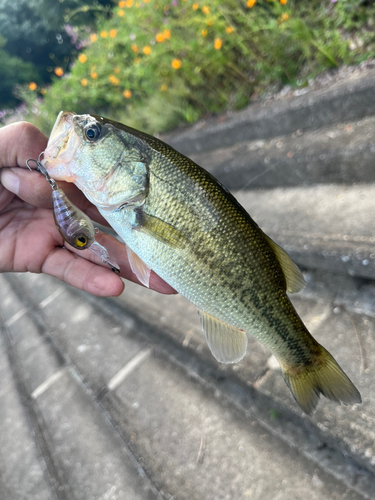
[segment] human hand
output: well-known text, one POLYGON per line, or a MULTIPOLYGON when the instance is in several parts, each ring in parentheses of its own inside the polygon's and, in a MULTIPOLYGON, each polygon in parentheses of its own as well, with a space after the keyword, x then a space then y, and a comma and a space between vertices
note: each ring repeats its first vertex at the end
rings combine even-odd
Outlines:
MULTIPOLYGON (((29 272, 49 274, 75 287, 100 296, 115 296, 120 295, 124 287, 122 280, 88 250, 79 251, 67 245, 56 228, 53 217, 51 188, 42 175, 36 172, 30 172, 26 167, 26 159, 35 158, 46 148, 47 138, 34 126, 26 122, 19 122, 0 129, 0 272, 29 272)), ((107 249, 111 259, 119 264, 121 270, 120 275, 129 280, 140 283, 131 271, 124 245, 110 235, 101 232, 95 236, 97 241, 107 249)), ((91 219, 104 225, 108 225, 96 209, 73 184, 58 182, 71 201, 87 214, 91 219)), ((162 293, 170 294, 176 292, 152 271, 150 281, 150 288, 162 293)))

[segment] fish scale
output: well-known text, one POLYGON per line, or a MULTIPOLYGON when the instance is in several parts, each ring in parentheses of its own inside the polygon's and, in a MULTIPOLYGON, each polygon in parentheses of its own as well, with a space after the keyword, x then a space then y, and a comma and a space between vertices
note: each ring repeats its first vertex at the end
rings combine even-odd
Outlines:
POLYGON ((208 172, 158 139, 102 117, 62 112, 57 119, 44 155, 44 165, 52 177, 75 183, 126 243, 131 267, 141 281, 147 284, 147 269, 151 269, 180 293, 197 306, 203 331, 212 353, 220 362, 237 362, 246 354, 247 340, 246 333, 253 335, 274 353, 279 361, 285 380, 297 402, 307 414, 316 407, 320 393, 333 400, 347 404, 360 402, 360 394, 333 358, 309 333, 290 302, 286 292, 296 293, 303 288, 304 280, 299 270, 286 253, 262 231, 230 193, 208 172))

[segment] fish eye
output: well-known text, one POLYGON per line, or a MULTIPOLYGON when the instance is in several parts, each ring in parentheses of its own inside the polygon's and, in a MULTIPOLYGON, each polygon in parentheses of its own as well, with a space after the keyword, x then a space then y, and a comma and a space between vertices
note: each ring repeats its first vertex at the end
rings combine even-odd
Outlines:
POLYGON ((75 242, 74 242, 77 248, 82 248, 86 246, 88 242, 88 240, 84 235, 80 235, 75 238, 75 242))
POLYGON ((96 141, 99 137, 101 133, 101 126, 98 124, 89 124, 85 126, 84 131, 85 138, 90 142, 92 142, 96 141))

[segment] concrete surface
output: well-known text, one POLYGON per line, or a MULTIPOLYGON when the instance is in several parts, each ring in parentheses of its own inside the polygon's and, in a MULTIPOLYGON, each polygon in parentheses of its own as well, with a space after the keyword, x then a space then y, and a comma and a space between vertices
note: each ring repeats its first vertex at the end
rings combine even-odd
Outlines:
POLYGON ((347 74, 325 87, 310 90, 306 88, 299 91, 299 96, 261 102, 253 105, 240 112, 227 114, 214 119, 200 121, 195 125, 178 133, 165 134, 165 141, 184 154, 191 155, 197 152, 212 150, 244 141, 255 140, 267 140, 280 135, 291 135, 298 131, 316 130, 322 127, 360 120, 365 117, 375 115, 375 104, 373 96, 375 73, 375 67, 362 69, 347 74))
MULTIPOLYGON (((347 407, 340 414, 330 402, 325 404, 329 416, 335 411, 338 416, 331 429, 323 431, 317 426, 316 417, 309 419, 300 415, 282 381, 277 390, 279 397, 269 387, 270 377, 275 376, 275 387, 282 378, 260 345, 253 342, 245 359, 239 365, 216 368, 217 362, 207 354, 196 314, 191 316, 182 297, 163 297, 134 285, 128 287, 127 295, 116 301, 91 298, 63 285, 57 287, 54 279, 41 275, 1 276, 1 289, 7 291, 6 298, 26 313, 4 315, 2 331, 6 333, 6 344, 14 379, 22 386, 29 426, 38 428, 37 446, 43 450, 35 459, 35 464, 46 469, 47 480, 42 492, 47 497, 57 490, 58 498, 138 499, 149 498, 187 499, 284 498, 300 499, 306 495, 317 500, 328 498, 366 499, 375 485, 368 458, 364 464, 342 449, 351 438, 347 434, 347 407), (169 318, 174 316, 177 323, 182 314, 185 322, 178 328, 169 326, 169 318), (164 312, 164 318, 156 324, 153 317, 157 309, 164 312), (150 294, 158 299, 150 307, 150 294), (190 324, 190 341, 185 329, 190 324), (30 357, 30 350, 35 350, 38 354, 30 357), (254 366, 260 371, 254 375, 254 366), (341 435, 335 426, 341 426, 341 435)), ((312 299, 308 297, 307 314, 301 314, 308 325, 312 299)), ((17 468, 27 468, 26 457, 21 457, 17 468)), ((355 379, 355 367, 346 366, 348 373, 355 379)), ((319 311, 319 305, 314 304, 312 322, 319 311)), ((20 498, 14 490, 12 498, 20 498)))
POLYGON ((351 72, 350 77, 297 96, 287 96, 252 106, 240 113, 205 122, 166 138, 225 183, 269 236, 284 246, 302 267, 308 284, 303 292, 291 298, 300 315, 316 339, 329 349, 362 393, 363 403, 349 407, 338 406, 322 398, 315 414, 309 418, 298 409, 271 354, 250 336, 247 356, 237 365, 221 365, 215 361, 204 341, 195 307, 178 296, 162 296, 130 283, 119 299, 100 299, 83 294, 47 276, 28 274, 1 275, 0 285, 0 499, 117 500, 148 499, 187 500, 260 499, 285 500, 306 498, 317 499, 375 499, 375 405, 374 401, 375 267, 373 208, 374 190, 374 69, 351 72))

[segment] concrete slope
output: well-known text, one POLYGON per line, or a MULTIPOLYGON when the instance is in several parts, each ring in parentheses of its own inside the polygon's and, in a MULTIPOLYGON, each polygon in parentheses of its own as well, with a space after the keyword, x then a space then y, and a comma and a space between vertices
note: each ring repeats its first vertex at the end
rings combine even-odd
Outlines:
POLYGON ((236 197, 263 230, 286 250, 295 261, 304 268, 322 269, 359 277, 375 279, 375 221, 374 216, 375 184, 360 184, 349 186, 327 184, 312 187, 280 188, 251 191, 244 190, 234 193, 236 197))
POLYGON ((164 139, 176 149, 184 154, 189 155, 199 152, 213 150, 245 141, 256 140, 267 140, 280 135, 289 135, 296 131, 316 130, 324 126, 333 125, 347 121, 356 121, 375 114, 374 88, 375 84, 375 69, 371 68, 358 69, 323 87, 311 90, 308 88, 300 90, 298 96, 294 95, 276 100, 271 100, 252 105, 240 112, 223 115, 215 119, 203 120, 190 128, 174 133, 164 135, 164 139))
POLYGON ((291 187, 322 184, 336 184, 371 183, 375 182, 375 146, 374 141, 375 117, 371 116, 359 121, 347 121, 321 127, 317 130, 304 132, 298 128, 288 136, 282 127, 277 136, 271 139, 245 140, 227 147, 220 146, 214 151, 189 154, 194 161, 209 171, 231 190, 282 187, 291 187))
MULTIPOLYGON (((350 446, 353 430, 348 428, 346 419, 366 413, 367 409, 341 408, 325 403, 313 419, 301 417, 285 388, 276 381, 281 377, 268 355, 258 344, 251 342, 248 356, 240 365, 215 369, 215 363, 203 342, 196 318, 180 297, 162 297, 139 287, 130 288, 120 301, 94 299, 61 285, 48 276, 27 274, 1 280, 1 301, 10 300, 18 313, 11 309, 4 319, 2 328, 15 381, 21 386, 25 411, 31 416, 29 425, 42 451, 35 464, 46 464, 47 484, 39 486, 47 498, 52 492, 60 499, 149 499, 154 498, 206 500, 241 498, 311 498, 315 500, 330 498, 358 499, 369 498, 375 486, 374 476, 366 456, 360 462, 350 446), (330 429, 326 429, 328 416, 336 418, 330 429), (275 387, 270 391, 269 384, 274 375, 275 387), (39 441, 37 429, 43 435, 42 446, 39 441), (171 317, 175 322, 171 334, 171 317)), ((13 483, 5 482, 11 498, 17 498, 13 483)), ((356 382, 358 378, 353 364, 345 367, 356 382)), ((17 468, 22 471, 29 465, 22 456, 17 468)), ((326 314, 317 304, 314 313, 326 314)), ((344 365, 345 354, 336 353, 344 365)))

